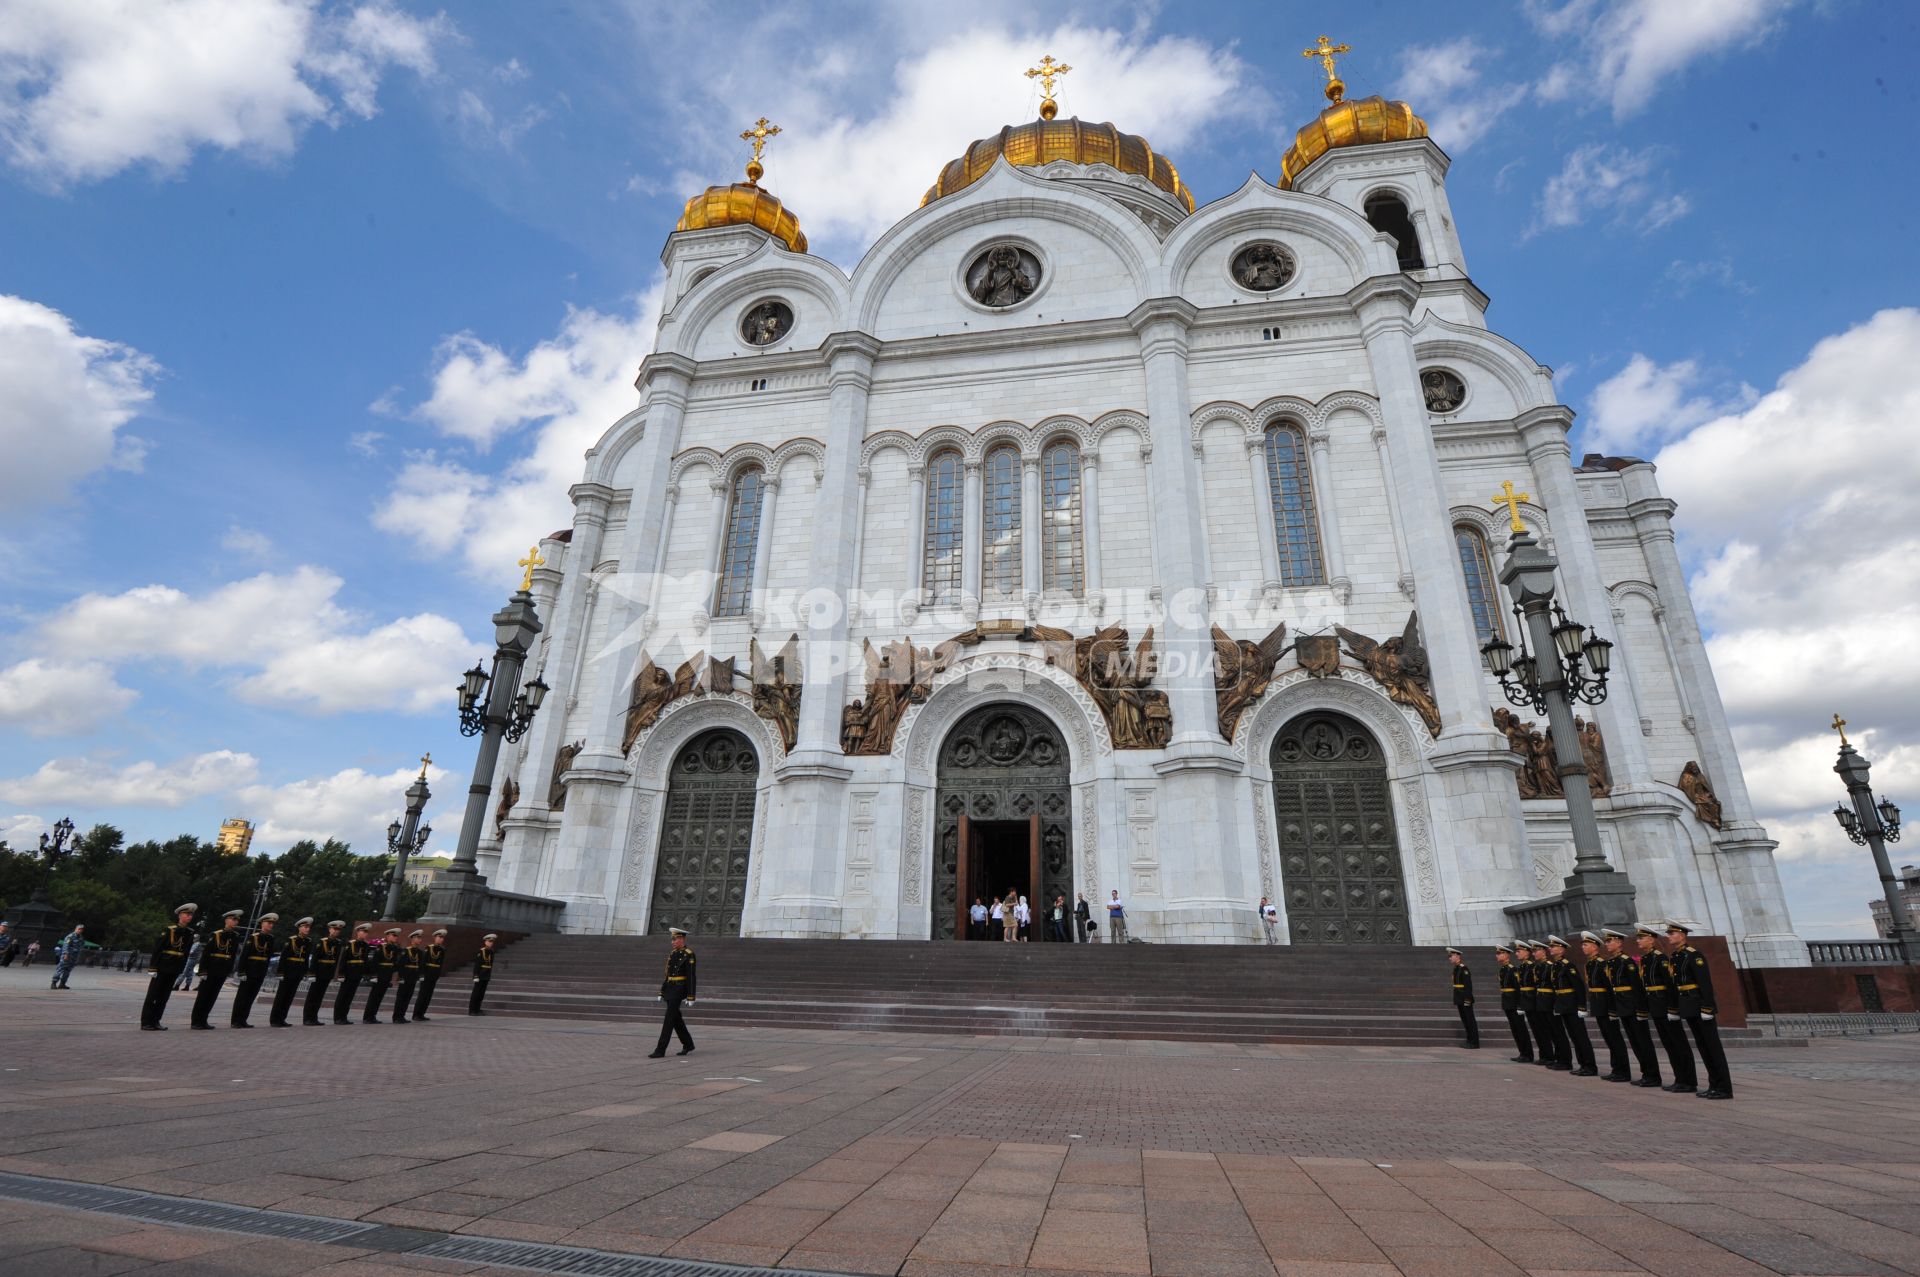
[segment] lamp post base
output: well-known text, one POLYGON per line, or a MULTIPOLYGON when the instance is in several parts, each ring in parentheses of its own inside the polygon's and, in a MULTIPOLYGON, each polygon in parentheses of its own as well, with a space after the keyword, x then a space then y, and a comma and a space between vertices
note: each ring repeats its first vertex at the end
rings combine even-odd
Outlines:
POLYGON ((567 904, 563 901, 491 889, 484 875, 458 864, 437 873, 429 886, 429 904, 421 922, 452 926, 467 926, 525 933, 548 933, 558 931, 567 904))
POLYGON ((1636 890, 1626 874, 1611 869, 1582 872, 1578 871, 1564 879, 1562 898, 1567 907, 1569 925, 1576 930, 1598 930, 1604 927, 1624 929, 1634 924, 1636 890))

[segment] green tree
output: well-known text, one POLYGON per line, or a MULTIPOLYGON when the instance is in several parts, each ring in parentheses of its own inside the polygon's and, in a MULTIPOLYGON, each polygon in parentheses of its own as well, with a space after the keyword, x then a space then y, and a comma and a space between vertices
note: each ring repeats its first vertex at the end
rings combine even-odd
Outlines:
POLYGON ((84 924, 86 940, 104 946, 124 946, 136 943, 136 937, 114 935, 116 921, 129 910, 129 902, 117 891, 94 879, 63 873, 57 875, 50 892, 53 903, 66 913, 69 924, 84 924))

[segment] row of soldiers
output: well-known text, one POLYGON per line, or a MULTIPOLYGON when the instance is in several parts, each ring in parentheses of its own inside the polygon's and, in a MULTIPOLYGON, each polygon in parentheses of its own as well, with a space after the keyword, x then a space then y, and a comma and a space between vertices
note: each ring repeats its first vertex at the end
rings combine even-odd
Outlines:
MULTIPOLYGON (((239 975, 228 1021, 233 1028, 251 1028, 250 1016, 276 956, 278 980, 268 1019, 270 1027, 290 1027, 288 1019, 302 980, 312 979, 303 1004, 303 1025, 320 1026, 330 985, 339 984, 332 1003, 332 1023, 349 1024, 353 999, 364 982, 368 991, 361 1019, 374 1024, 389 991, 397 989, 391 1022, 424 1021, 445 967, 447 930, 434 930, 430 942, 424 930, 415 929, 402 945, 402 927, 389 927, 379 942, 370 941, 371 923, 356 924, 350 939, 341 939, 347 924, 340 919, 326 923, 326 935, 313 936, 314 918, 300 918, 283 941, 276 933, 279 914, 263 913, 250 934, 241 931, 242 909, 225 912, 221 926, 205 939, 200 963, 201 981, 193 1001, 190 1028, 209 1031, 219 993, 236 969, 239 975)), ((176 908, 176 922, 159 934, 149 965, 150 983, 141 1014, 141 1030, 160 1031, 167 1003, 195 940, 192 924, 199 907, 189 902, 176 908)), ((485 1015, 482 1005, 492 973, 497 935, 487 934, 474 960, 468 1015, 485 1015)))
MULTIPOLYGON (((1690 927, 1671 919, 1660 926, 1639 925, 1630 934, 1614 929, 1579 933, 1580 961, 1569 956, 1573 947, 1558 935, 1495 946, 1502 1008, 1519 1052, 1514 1059, 1583 1077, 1602 1076, 1607 1081, 1719 1099, 1732 1099, 1732 1084, 1717 1024, 1717 1002, 1706 956, 1690 942, 1690 927), (1601 1076, 1586 1022, 1597 1024, 1608 1053, 1609 1072, 1601 1076), (1666 1055, 1673 1082, 1664 1082, 1655 1037, 1666 1055), (1700 1090, 1693 1046, 1707 1071, 1707 1086, 1700 1090)), ((1460 1007, 1470 1046, 1478 1046, 1477 1026, 1473 1023, 1471 979, 1457 950, 1449 950, 1454 968, 1454 1003, 1460 1007)))

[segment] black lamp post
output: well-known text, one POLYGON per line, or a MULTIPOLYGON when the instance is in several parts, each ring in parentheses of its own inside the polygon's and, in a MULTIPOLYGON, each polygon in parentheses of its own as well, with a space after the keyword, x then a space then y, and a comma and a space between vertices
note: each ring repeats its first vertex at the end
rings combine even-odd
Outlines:
POLYGON ((407 860, 411 854, 424 849, 431 836, 431 826, 420 824, 420 818, 430 795, 427 783, 427 772, 431 755, 424 755, 420 773, 406 792, 407 803, 404 821, 391 822, 387 831, 387 843, 390 855, 394 857, 382 919, 395 920, 407 860))
POLYGON ((75 826, 70 818, 63 818, 39 838, 39 850, 44 870, 28 901, 7 910, 4 920, 9 924, 9 930, 23 947, 38 939, 44 949, 57 942, 66 932, 64 912, 51 902, 50 893, 51 880, 60 863, 72 852, 71 842, 75 826))
POLYGON ((1868 846, 1873 854, 1888 909, 1889 938, 1897 945, 1902 963, 1912 964, 1920 954, 1920 934, 1916 934, 1886 851, 1886 844, 1900 840, 1900 809, 1889 799, 1876 802, 1870 785, 1868 762, 1852 747, 1845 734, 1846 721, 1836 714, 1831 725, 1840 735, 1842 744, 1834 771, 1843 778, 1852 807, 1843 804, 1834 808, 1835 819, 1854 844, 1868 846))

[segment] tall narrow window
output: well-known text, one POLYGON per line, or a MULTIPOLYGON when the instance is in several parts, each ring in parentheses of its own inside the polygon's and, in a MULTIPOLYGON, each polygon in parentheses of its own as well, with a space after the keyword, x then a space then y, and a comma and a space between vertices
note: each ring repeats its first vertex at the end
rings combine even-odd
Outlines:
POLYGON ((1080 451, 1074 442, 1065 439, 1048 446, 1042 457, 1042 590, 1079 596, 1084 592, 1084 567, 1080 464, 1080 451))
POLYGON ((1475 526, 1464 524, 1455 527, 1455 540, 1473 620, 1481 644, 1503 637, 1498 593, 1487 544, 1481 531, 1475 526))
POLYGON ((1022 588, 1022 567, 1021 524, 1022 502, 1020 459, 1017 449, 1010 445, 1004 445, 989 451, 983 469, 983 536, 981 586, 983 594, 1018 594, 1022 588))
POLYGON ((758 466, 749 466, 737 472, 733 482, 722 550, 721 573, 715 607, 716 617, 744 616, 749 613, 763 494, 763 473, 758 466))
POLYGON ((922 584, 929 599, 939 603, 957 597, 962 587, 964 531, 964 497, 962 459, 959 451, 947 450, 935 455, 927 465, 922 584))
POLYGON ((1264 437, 1271 501, 1280 560, 1282 584, 1289 586, 1323 584, 1324 575, 1305 434, 1296 424, 1282 421, 1269 426, 1264 437))
POLYGON ((1387 233, 1395 240, 1397 263, 1402 271, 1422 269, 1425 265, 1419 244, 1417 232, 1405 204, 1396 196, 1389 193, 1379 193, 1365 200, 1364 212, 1367 220, 1375 230, 1387 233))

